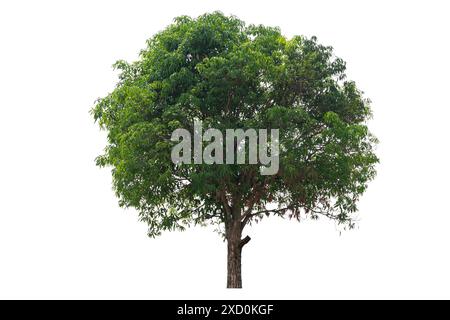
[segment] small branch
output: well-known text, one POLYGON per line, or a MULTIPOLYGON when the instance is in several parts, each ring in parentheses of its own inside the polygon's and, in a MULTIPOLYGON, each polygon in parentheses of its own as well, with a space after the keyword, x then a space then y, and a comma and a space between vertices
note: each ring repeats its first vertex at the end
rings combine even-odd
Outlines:
POLYGON ((283 213, 288 210, 291 210, 291 208, 287 207, 285 208, 279 209, 265 210, 259 211, 250 215, 253 216, 251 217, 256 216, 262 214, 274 213, 275 214, 283 213))
POLYGON ((252 239, 248 236, 248 235, 243 239, 242 238, 239 245, 241 249, 242 248, 252 239))

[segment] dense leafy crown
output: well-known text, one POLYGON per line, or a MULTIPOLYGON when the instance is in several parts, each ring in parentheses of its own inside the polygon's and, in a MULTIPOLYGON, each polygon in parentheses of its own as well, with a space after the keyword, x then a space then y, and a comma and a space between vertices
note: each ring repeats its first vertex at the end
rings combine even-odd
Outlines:
POLYGON ((174 23, 148 40, 146 49, 142 50, 138 62, 117 61, 115 67, 120 70, 120 80, 113 92, 98 101, 92 110, 93 117, 108 134, 108 144, 103 155, 98 157, 97 165, 112 167, 114 188, 122 206, 136 208, 142 220, 149 224, 149 235, 158 235, 162 230, 181 229, 193 223, 207 223, 228 224, 236 207, 246 223, 270 214, 299 218, 309 216, 313 218, 323 215, 347 226, 353 227, 352 213, 356 211, 356 202, 375 174, 374 166, 378 160, 373 151, 376 140, 369 132, 365 124, 371 113, 368 100, 364 98, 353 82, 346 80, 344 61, 333 55, 332 48, 318 44, 315 37, 309 38, 298 36, 288 39, 281 34, 279 29, 260 25, 246 25, 238 19, 216 12, 193 19, 184 15, 175 19, 174 23), (172 145, 171 134, 177 127, 192 130, 194 119, 201 119, 205 128, 257 128, 280 128, 280 170, 275 176, 262 176, 257 165, 199 165, 173 164, 170 157, 172 145))

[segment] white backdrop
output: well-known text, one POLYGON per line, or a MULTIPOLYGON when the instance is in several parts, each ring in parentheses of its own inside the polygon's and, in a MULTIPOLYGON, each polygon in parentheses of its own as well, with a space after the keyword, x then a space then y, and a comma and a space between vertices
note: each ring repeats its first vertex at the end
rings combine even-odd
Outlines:
POLYGON ((289 298, 450 298, 450 211, 448 207, 449 119, 450 29, 448 1, 201 1, 128 1, 1 1, 0 9, 0 298, 289 298), (147 238, 145 225, 138 222, 136 211, 119 209, 112 190, 109 170, 96 168, 93 161, 105 145, 105 134, 99 131, 88 113, 95 99, 112 90, 117 78, 110 65, 118 59, 134 60, 145 45, 145 40, 170 23, 175 16, 186 14, 194 16, 216 10, 235 15, 247 22, 279 26, 285 35, 316 35, 320 43, 333 46, 337 55, 347 61, 348 75, 373 101, 374 118, 369 127, 380 138, 378 175, 360 202, 358 229, 340 234, 333 223, 326 220, 297 222, 272 218, 246 230, 252 239, 243 252, 243 290, 226 290, 226 246, 210 228, 198 228, 182 233, 167 233, 156 239, 147 238))

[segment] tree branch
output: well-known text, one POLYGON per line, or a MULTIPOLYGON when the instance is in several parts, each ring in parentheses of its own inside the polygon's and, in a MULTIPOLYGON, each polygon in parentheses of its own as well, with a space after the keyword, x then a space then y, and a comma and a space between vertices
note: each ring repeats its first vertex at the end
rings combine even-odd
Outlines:
POLYGON ((225 210, 225 222, 227 223, 230 219, 232 216, 231 208, 229 204, 228 203, 228 199, 227 201, 225 193, 222 189, 222 191, 217 191, 217 195, 223 206, 225 210))
POLYGON ((241 239, 239 246, 241 248, 243 248, 251 239, 248 235, 243 239, 241 239))

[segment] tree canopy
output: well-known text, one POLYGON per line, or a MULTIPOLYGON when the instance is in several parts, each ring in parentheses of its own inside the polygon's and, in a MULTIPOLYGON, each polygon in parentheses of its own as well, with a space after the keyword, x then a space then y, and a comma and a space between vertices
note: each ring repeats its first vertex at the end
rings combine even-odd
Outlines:
POLYGON ((357 201, 366 189, 369 181, 374 178, 377 159, 373 149, 377 141, 367 128, 367 120, 371 117, 370 101, 366 99, 353 81, 347 79, 345 62, 334 55, 332 47, 319 44, 315 37, 296 36, 289 38, 282 35, 279 28, 260 25, 247 25, 236 17, 216 12, 193 18, 182 16, 174 19, 173 23, 149 39, 136 62, 117 61, 114 66, 120 71, 118 84, 110 94, 98 100, 92 110, 93 117, 107 133, 108 143, 103 154, 97 158, 98 166, 112 166, 113 184, 121 206, 136 208, 142 221, 148 223, 150 236, 158 235, 163 230, 183 229, 194 224, 216 224, 228 240, 228 230, 238 223, 242 231, 246 224, 270 215, 276 215, 299 219, 305 217, 316 218, 324 216, 348 227, 353 227, 357 201), (260 166, 256 164, 233 165, 175 164, 170 160, 171 150, 175 143, 169 138, 176 128, 185 128, 192 131, 194 119, 200 119, 205 127, 223 130, 230 128, 280 129, 280 167, 277 174, 266 176, 260 174, 260 166))

